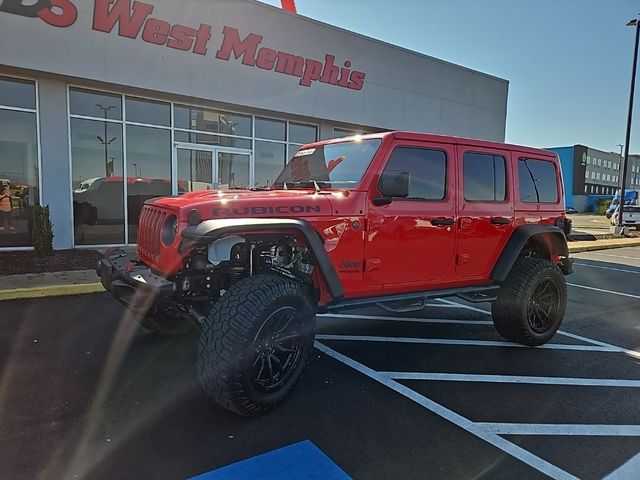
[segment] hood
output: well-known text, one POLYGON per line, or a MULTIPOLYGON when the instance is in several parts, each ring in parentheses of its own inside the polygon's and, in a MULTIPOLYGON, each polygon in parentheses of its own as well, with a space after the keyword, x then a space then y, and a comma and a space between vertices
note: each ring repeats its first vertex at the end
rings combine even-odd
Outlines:
POLYGON ((203 191, 187 193, 178 197, 165 197, 154 200, 153 205, 160 207, 165 207, 175 210, 181 210, 180 218, 185 218, 189 211, 195 209, 200 212, 200 219, 205 220, 218 218, 249 217, 311 217, 328 216, 332 214, 331 198, 335 196, 344 197, 344 192, 325 192, 318 194, 305 190, 283 190, 263 191, 233 190, 231 191, 203 191))

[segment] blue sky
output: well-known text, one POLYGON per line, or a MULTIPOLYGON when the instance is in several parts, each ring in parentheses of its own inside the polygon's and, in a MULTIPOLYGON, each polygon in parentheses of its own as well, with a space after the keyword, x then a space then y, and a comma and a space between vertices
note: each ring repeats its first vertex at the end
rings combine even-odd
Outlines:
MULTIPOLYGON (((624 25, 640 13, 640 2, 629 0, 392 0, 295 0, 299 14, 426 54, 510 80, 506 140, 510 142, 539 147, 572 145, 578 143, 608 151, 618 151, 616 144, 624 143, 634 35, 634 29, 624 25)), ((636 94, 634 121, 630 145, 632 152, 640 153, 640 82, 636 94)), ((280 0, 265 0, 269 4, 280 6, 280 0)))

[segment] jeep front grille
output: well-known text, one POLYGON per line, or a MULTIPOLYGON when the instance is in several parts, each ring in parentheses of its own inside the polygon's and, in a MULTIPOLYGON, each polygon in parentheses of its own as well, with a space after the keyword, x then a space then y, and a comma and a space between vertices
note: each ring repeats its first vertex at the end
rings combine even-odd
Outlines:
POLYGON ((167 215, 166 211, 149 205, 145 205, 142 210, 139 220, 137 239, 138 250, 139 254, 154 261, 159 261, 161 242, 161 229, 164 221, 167 215))

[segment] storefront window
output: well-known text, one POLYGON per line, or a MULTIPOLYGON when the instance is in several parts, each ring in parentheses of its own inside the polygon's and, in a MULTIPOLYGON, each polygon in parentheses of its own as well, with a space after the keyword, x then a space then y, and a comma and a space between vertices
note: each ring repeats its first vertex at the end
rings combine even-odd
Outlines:
POLYGON ((255 124, 255 134, 256 138, 280 141, 286 141, 286 122, 272 119, 256 117, 255 124))
POLYGON ((162 102, 126 97, 126 121, 132 122, 163 126, 171 126, 171 109, 170 104, 162 102))
POLYGON ((213 110, 187 106, 176 105, 174 115, 175 127, 177 128, 230 135, 251 137, 252 133, 252 127, 251 116, 213 110))
POLYGON ((249 155, 222 152, 218 152, 218 188, 222 189, 245 188, 249 188, 249 170, 250 168, 249 155))
MULTIPOLYGON (((142 207, 145 201, 160 196, 171 195, 173 181, 177 184, 177 193, 196 190, 246 188, 253 186, 271 186, 288 161, 303 145, 318 140, 318 126, 229 112, 72 87, 69 91, 74 211, 75 245, 134 244, 137 240, 137 228, 142 207), (173 161, 177 170, 177 179, 171 177, 173 161)), ((20 84, 4 96, 25 104, 24 93, 25 85, 20 84)))
POLYGON ((0 77, 0 106, 21 108, 36 110, 35 87, 35 83, 27 80, 12 79, 4 77, 0 77))
POLYGON ((33 206, 39 202, 39 181, 37 131, 37 119, 35 109, 35 83, 0 77, 0 247, 27 247, 32 246, 33 206), (33 111, 17 111, 10 108, 30 109, 33 111))
POLYGON ((74 222, 75 245, 123 244, 125 239, 124 218, 123 159, 122 125, 116 123, 72 118, 71 123, 71 134, 74 222))
POLYGON ((115 120, 122 120, 122 104, 121 97, 117 95, 72 88, 70 91, 70 114, 115 120))
POLYGON ((261 141, 256 140, 254 153, 255 161, 255 173, 254 178, 256 187, 270 187, 273 183, 284 167, 285 163, 285 154, 286 144, 261 141))
POLYGON ((195 132, 175 131, 175 141, 213 146, 218 146, 234 148, 246 149, 250 150, 252 148, 251 144, 252 144, 251 140, 235 137, 231 137, 198 133, 195 132))
POLYGON ((147 127, 128 125, 127 130, 126 148, 127 156, 127 172, 128 180, 127 187, 128 239, 129 243, 135 243, 137 236, 137 227, 141 210, 145 201, 155 197, 171 195, 171 134, 170 130, 147 127))
POLYGON ((317 127, 310 125, 295 123, 290 121, 289 128, 289 142, 299 144, 305 144, 315 142, 317 139, 317 127))
POLYGON ((32 207, 39 201, 38 180, 38 164, 36 118, 36 113, 10 111, 0 109, 0 247, 30 246, 32 242, 31 238, 32 224, 32 207))

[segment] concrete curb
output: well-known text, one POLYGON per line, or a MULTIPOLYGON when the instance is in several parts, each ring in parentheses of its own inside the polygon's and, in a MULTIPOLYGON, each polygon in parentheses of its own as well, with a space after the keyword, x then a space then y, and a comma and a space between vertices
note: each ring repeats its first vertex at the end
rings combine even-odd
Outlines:
POLYGON ((609 240, 591 241, 577 242, 573 245, 569 243, 569 253, 577 253, 601 250, 640 246, 640 239, 621 239, 619 240, 609 240))
POLYGON ((93 283, 89 284, 82 284, 60 285, 25 288, 6 290, 0 290, 0 301, 51 297, 95 293, 105 291, 103 286, 99 283, 93 283))

